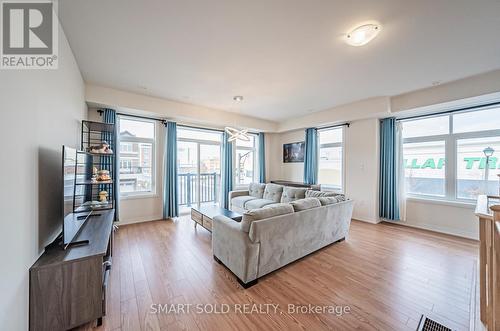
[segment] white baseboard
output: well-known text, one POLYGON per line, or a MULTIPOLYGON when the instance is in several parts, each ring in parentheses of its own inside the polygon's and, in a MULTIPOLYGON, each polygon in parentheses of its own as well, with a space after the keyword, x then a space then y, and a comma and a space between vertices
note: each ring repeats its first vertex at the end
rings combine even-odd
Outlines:
POLYGON ((354 220, 360 221, 373 224, 377 224, 381 222, 380 220, 373 220, 364 218, 356 217, 352 217, 353 221, 354 220))
POLYGON ((155 221, 163 219, 163 216, 161 215, 152 215, 154 216, 144 217, 135 218, 127 219, 120 219, 118 225, 123 225, 139 223, 147 222, 151 221, 155 221))
POLYGON ((464 231, 459 229, 453 229, 451 228, 438 226, 434 224, 415 224, 409 223, 405 221, 393 221, 385 220, 385 222, 391 223, 399 225, 406 226, 419 229, 427 230, 439 233, 456 236, 469 239, 475 240, 479 240, 478 236, 474 233, 468 231, 464 231))

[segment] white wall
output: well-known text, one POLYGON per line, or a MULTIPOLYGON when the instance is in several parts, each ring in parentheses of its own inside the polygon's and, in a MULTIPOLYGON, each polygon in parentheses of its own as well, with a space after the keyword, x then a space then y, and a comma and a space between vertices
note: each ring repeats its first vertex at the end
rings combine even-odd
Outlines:
POLYGON ((379 223, 378 210, 378 189, 379 167, 379 118, 351 122, 351 126, 345 129, 345 179, 345 192, 347 196, 355 201, 353 216, 354 219, 375 223, 379 223))
POLYGON ((305 130, 297 130, 278 134, 274 134, 273 139, 274 139, 273 150, 274 159, 271 165, 271 173, 274 175, 267 180, 286 180, 298 182, 303 182, 304 172, 304 163, 283 163, 283 144, 305 141, 305 130))
POLYGON ((2 213, 0 224, 0 252, 3 266, 0 287, 0 325, 3 330, 28 330, 28 270, 43 251, 44 246, 61 231, 62 217, 61 149, 63 144, 79 147, 80 121, 87 117, 84 99, 84 84, 73 55, 61 27, 59 27, 59 70, 1 70, 0 75, 0 109, 1 115, 0 141, 2 141, 2 162, 0 162, 1 185, 0 194, 0 209, 2 213))
POLYGON ((375 97, 343 105, 317 112, 312 113, 301 117, 296 117, 280 122, 278 126, 278 131, 282 132, 305 128, 324 126, 340 123, 353 121, 370 118, 377 118, 390 116, 390 97, 375 97))
POLYGON ((224 111, 160 98, 129 92, 90 84, 86 84, 86 101, 91 104, 99 107, 106 106, 123 111, 128 111, 136 113, 141 112, 147 115, 153 115, 178 121, 186 124, 189 123, 219 128, 227 126, 246 128, 258 131, 269 132, 277 131, 277 123, 275 122, 244 115, 233 112, 224 111))
MULTIPOLYGON (((391 98, 391 112, 397 113, 413 109, 447 103, 471 98, 476 99, 477 96, 485 96, 500 92, 500 70, 493 71, 455 81, 432 87, 403 94, 391 98)), ((496 100, 489 100, 486 102, 498 101, 498 96, 496 100)))
POLYGON ((278 138, 279 134, 273 133, 265 133, 265 144, 266 166, 266 180, 269 181, 274 179, 278 179, 281 175, 281 169, 277 166, 281 161, 281 153, 278 153, 279 147, 279 143, 278 138))
POLYGON ((449 203, 436 201, 429 201, 414 199, 407 200, 407 220, 401 223, 408 226, 425 229, 464 237, 479 240, 479 230, 477 217, 474 215, 475 206, 472 204, 449 203))

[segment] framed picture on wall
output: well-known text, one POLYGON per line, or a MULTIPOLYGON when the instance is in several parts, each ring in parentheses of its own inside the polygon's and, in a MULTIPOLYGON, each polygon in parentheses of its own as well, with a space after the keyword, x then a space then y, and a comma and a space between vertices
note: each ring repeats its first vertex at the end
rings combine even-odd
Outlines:
POLYGON ((283 145, 283 163, 291 163, 304 162, 304 158, 305 142, 301 142, 291 143, 283 145))

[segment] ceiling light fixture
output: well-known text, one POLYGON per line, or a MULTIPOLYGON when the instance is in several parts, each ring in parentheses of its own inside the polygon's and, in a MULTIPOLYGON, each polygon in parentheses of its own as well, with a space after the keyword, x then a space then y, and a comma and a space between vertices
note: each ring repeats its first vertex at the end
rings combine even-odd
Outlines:
POLYGON ((346 38, 346 43, 352 46, 362 46, 368 43, 376 37, 381 30, 381 25, 377 23, 370 23, 368 24, 364 24, 357 27, 347 33, 346 38))
POLYGON ((248 135, 248 129, 240 130, 230 127, 226 127, 225 130, 229 135, 228 141, 231 142, 238 139, 244 141, 250 141, 250 137, 248 135))
POLYGON ((243 96, 235 96, 234 95, 233 100, 239 102, 243 101, 244 97, 243 99, 243 96))

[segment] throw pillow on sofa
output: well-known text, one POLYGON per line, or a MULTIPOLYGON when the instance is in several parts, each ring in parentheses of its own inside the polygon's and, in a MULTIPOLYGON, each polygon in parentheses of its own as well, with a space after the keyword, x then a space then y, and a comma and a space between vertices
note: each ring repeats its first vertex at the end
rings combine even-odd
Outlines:
POLYGON ((334 197, 336 198, 338 202, 346 201, 346 198, 344 194, 339 194, 334 197))
POLYGON ((264 189, 263 199, 275 201, 273 202, 280 202, 283 190, 283 186, 275 184, 269 183, 270 184, 266 184, 265 191, 264 189))
POLYGON ((266 208, 255 209, 247 211, 243 214, 241 222, 241 229, 245 232, 249 232, 250 228, 252 222, 269 218, 282 215, 289 214, 294 212, 294 208, 289 204, 276 204, 276 205, 266 208))
POLYGON ((345 197, 343 194, 339 194, 339 195, 332 197, 319 197, 317 198, 320 202, 322 206, 333 204, 340 202, 345 201, 345 197))
POLYGON ((293 201, 306 198, 305 197, 305 193, 307 189, 303 188, 288 187, 284 186, 283 191, 281 198, 281 203, 284 203, 293 201))
POLYGON ((315 198, 322 197, 334 197, 340 194, 340 193, 329 191, 322 191, 308 190, 305 192, 305 196, 306 198, 311 197, 317 197, 315 198))
POLYGON ((263 198, 264 192, 266 185, 265 183, 251 183, 250 182, 248 192, 249 190, 249 195, 256 198, 261 199, 263 198))
POLYGON ((306 198, 290 202, 290 205, 292 205, 295 212, 306 210, 322 206, 318 198, 310 197, 311 198, 306 198))

